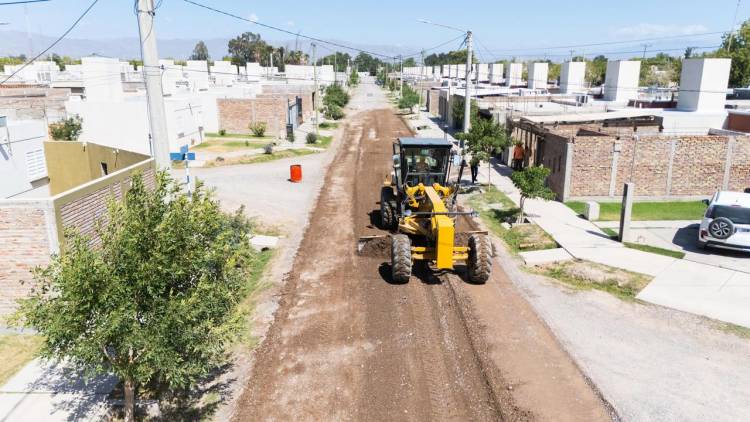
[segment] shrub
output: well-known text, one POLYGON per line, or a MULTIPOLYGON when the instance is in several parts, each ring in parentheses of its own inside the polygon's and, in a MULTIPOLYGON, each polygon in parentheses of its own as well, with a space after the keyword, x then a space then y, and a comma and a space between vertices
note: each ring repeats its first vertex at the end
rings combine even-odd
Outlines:
POLYGON ((218 133, 219 133, 219 136, 226 136, 226 132, 227 133, 225 129, 220 129, 218 133))
POLYGON ((324 113, 325 117, 329 119, 338 120, 344 117, 344 115, 343 111, 340 106, 333 104, 331 104, 326 106, 324 113))
POLYGON ((274 144, 272 143, 268 143, 263 147, 264 151, 264 154, 268 154, 269 155, 273 154, 273 150, 274 144))
POLYGON ((323 98, 323 102, 325 106, 335 105, 341 108, 345 106, 349 101, 349 95, 338 85, 333 85, 327 86, 325 93, 325 97, 323 98))
POLYGON ((77 115, 49 125, 50 133, 54 140, 63 141, 76 141, 79 137, 82 130, 82 119, 77 115))
POLYGON ((306 143, 309 144, 315 144, 317 141, 317 136, 316 134, 311 132, 306 135, 306 143))
POLYGON ((254 122, 249 125, 249 128, 252 132, 255 137, 263 137, 265 133, 267 126, 265 122, 254 122))

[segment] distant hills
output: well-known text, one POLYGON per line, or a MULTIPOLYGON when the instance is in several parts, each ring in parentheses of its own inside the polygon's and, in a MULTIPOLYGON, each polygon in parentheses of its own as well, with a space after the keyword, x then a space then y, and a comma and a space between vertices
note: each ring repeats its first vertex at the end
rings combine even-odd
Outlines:
MULTIPOLYGON (((140 57, 139 43, 137 38, 115 38, 98 40, 77 38, 69 38, 63 40, 49 52, 64 56, 70 56, 76 58, 91 55, 128 59, 140 57)), ((0 31, 0 56, 18 55, 23 54, 29 55, 29 41, 24 31, 0 31)), ((186 59, 191 53, 199 39, 158 39, 159 56, 165 58, 186 59)), ((415 47, 399 47, 391 45, 371 45, 353 44, 341 41, 329 40, 342 44, 365 50, 388 55, 411 54, 420 49, 415 47)), ((215 38, 213 39, 204 39, 212 59, 220 59, 227 54, 227 48, 228 38, 215 38)), ((31 34, 31 44, 35 54, 50 45, 57 38, 39 34, 31 34)), ((271 45, 294 49, 296 40, 280 41, 267 40, 271 45)), ((310 42, 301 38, 297 43, 299 49, 310 54, 310 42)), ((324 56, 330 54, 333 47, 327 46, 323 48, 318 48, 318 56, 324 56)), ((353 56, 357 55, 357 51, 347 51, 339 47, 338 51, 347 52, 353 56)))

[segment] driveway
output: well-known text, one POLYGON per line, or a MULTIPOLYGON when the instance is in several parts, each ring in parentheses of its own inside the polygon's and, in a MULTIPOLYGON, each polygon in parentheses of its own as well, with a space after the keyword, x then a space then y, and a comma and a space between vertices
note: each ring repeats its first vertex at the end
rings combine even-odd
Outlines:
MULTIPOLYGON (((633 242, 684 252, 686 260, 743 272, 750 273, 750 253, 745 253, 712 248, 701 250, 696 243, 699 221, 634 221, 631 227, 633 242)), ((611 228, 617 230, 618 222, 597 222, 598 227, 611 228)))

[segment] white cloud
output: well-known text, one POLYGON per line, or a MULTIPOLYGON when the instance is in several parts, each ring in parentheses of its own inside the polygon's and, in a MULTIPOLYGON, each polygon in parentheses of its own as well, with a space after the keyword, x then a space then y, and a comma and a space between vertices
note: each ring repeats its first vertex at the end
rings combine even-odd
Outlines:
POLYGON ((678 25, 650 24, 644 23, 618 28, 613 31, 614 35, 625 37, 638 38, 658 36, 689 35, 708 32, 708 28, 700 24, 678 25))
POLYGON ((248 18, 250 21, 254 22, 258 22, 259 19, 258 18, 257 14, 253 13, 251 13, 248 18))

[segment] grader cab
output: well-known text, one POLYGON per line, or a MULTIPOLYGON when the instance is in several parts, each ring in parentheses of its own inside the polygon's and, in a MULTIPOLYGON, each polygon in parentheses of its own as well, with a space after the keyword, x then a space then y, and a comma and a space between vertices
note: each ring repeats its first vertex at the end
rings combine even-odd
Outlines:
POLYGON ((456 246, 456 217, 469 213, 456 211, 456 196, 458 192, 458 184, 448 184, 453 156, 451 143, 445 139, 411 138, 399 138, 393 145, 393 173, 387 176, 381 191, 380 212, 382 228, 394 232, 391 237, 391 249, 392 277, 394 281, 405 282, 409 279, 414 261, 428 261, 438 269, 452 270, 457 262, 466 264, 468 277, 471 282, 484 283, 489 278, 491 269, 491 243, 484 232, 468 232, 468 245, 456 246))

